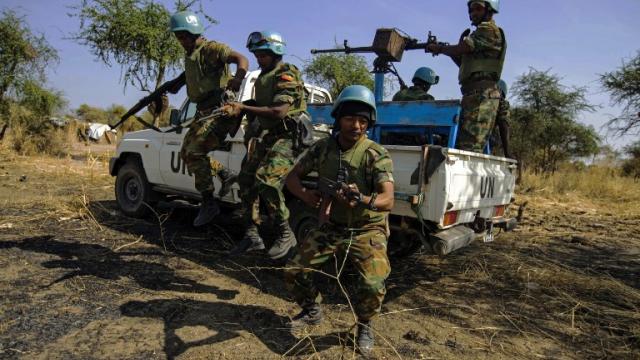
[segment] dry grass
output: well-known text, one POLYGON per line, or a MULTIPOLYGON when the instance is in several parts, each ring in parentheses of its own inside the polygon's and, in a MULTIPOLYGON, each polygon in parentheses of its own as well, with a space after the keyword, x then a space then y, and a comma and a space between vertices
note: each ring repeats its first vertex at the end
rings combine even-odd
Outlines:
POLYGON ((34 130, 19 126, 12 127, 8 141, 11 141, 15 151, 22 155, 27 155, 46 154, 56 156, 63 156, 67 154, 70 148, 70 142, 66 129, 61 129, 47 128, 34 132, 34 130))
POLYGON ((531 193, 552 199, 561 200, 571 197, 587 199, 596 202, 608 202, 625 206, 632 203, 640 203, 640 182, 635 181, 631 178, 620 176, 618 169, 594 166, 581 171, 570 168, 563 169, 551 175, 540 175, 526 172, 521 185, 521 191, 525 193, 531 193))

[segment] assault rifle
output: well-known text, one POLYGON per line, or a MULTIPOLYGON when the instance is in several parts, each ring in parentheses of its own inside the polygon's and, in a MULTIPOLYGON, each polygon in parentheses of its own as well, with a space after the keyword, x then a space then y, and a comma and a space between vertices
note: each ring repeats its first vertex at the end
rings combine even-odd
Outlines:
POLYGON ((330 216, 331 206, 333 200, 339 192, 344 192, 345 196, 351 201, 355 200, 359 201, 358 193, 351 191, 347 183, 348 177, 348 172, 345 167, 341 167, 338 171, 337 179, 335 181, 325 177, 320 177, 318 180, 318 186, 317 190, 321 193, 322 200, 319 213, 319 223, 322 224, 328 222, 330 216))
MULTIPOLYGON (((186 83, 186 77, 184 71, 176 78, 170 81, 166 82, 159 87, 150 94, 139 101, 123 115, 117 123, 113 125, 109 125, 112 130, 118 127, 127 120, 127 119, 135 114, 155 101, 161 101, 162 97, 166 92, 171 91, 182 86, 186 83)), ((145 124, 145 125, 159 131, 155 126, 149 126, 150 124, 145 124)), ((142 119, 138 119, 139 121, 142 119)))

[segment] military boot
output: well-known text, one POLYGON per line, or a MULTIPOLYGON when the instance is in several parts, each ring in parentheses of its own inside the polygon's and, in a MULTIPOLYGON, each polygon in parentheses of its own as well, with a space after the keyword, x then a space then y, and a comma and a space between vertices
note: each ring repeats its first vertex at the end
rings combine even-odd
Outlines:
POLYGON ((213 192, 203 192, 202 195, 202 200, 199 212, 196 218, 194 219, 193 226, 198 227, 204 225, 208 223, 220 213, 220 209, 217 203, 213 197, 213 192))
POLYGON ((291 248, 297 244, 294 234, 289 225, 287 220, 281 222, 277 225, 278 229, 278 235, 272 247, 269 249, 268 254, 271 259, 279 259, 285 256, 291 248))
POLYGON ((371 325, 371 321, 365 321, 363 322, 359 322, 358 326, 357 341, 357 345, 359 350, 362 355, 367 356, 371 355, 374 345, 374 334, 371 325))
POLYGON ((221 187, 218 194, 219 198, 226 196, 231 190, 232 185, 237 182, 238 176, 231 171, 225 168, 221 169, 217 175, 221 182, 221 187))
POLYGON ((263 240, 260 236, 258 231, 258 227, 252 222, 247 228, 244 236, 242 240, 230 251, 229 255, 233 257, 237 256, 246 252, 256 251, 265 249, 265 246, 263 240))
POLYGON ((320 305, 316 303, 308 306, 303 307, 303 310, 289 321, 286 325, 291 329, 296 329, 301 328, 307 325, 318 325, 322 322, 323 318, 322 311, 320 305))

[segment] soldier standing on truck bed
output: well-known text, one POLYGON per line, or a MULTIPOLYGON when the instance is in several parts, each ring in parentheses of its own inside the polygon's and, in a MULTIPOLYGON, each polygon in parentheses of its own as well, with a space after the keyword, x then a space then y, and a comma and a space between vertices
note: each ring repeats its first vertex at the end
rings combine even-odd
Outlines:
POLYGON ((499 131, 500 143, 504 157, 511 158, 511 155, 509 150, 510 124, 510 104, 507 98, 508 87, 505 81, 501 79, 498 83, 498 87, 501 94, 500 103, 496 119, 496 127, 499 131))
POLYGON ((463 97, 461 101, 462 109, 462 120, 458 137, 458 148, 478 152, 482 152, 487 140, 493 129, 500 102, 500 93, 496 84, 501 77, 507 45, 503 30, 496 25, 493 16, 499 12, 499 0, 467 0, 469 16, 473 25, 477 27, 472 34, 468 28, 461 36, 460 41, 457 45, 446 45, 434 43, 428 45, 428 51, 436 55, 444 54, 450 57, 459 67, 459 80, 463 97))
POLYGON ((435 71, 427 67, 419 67, 416 71, 412 79, 413 86, 402 89, 393 96, 393 101, 419 101, 424 100, 431 101, 435 100, 433 96, 427 93, 432 85, 436 85, 439 81, 439 77, 435 72, 435 71))
POLYGON ((353 302, 358 322, 357 345, 362 354, 368 354, 374 346, 374 338, 370 320, 379 313, 386 292, 385 281, 390 272, 390 264, 387 256, 388 214, 394 203, 393 163, 385 148, 367 138, 366 131, 374 125, 376 120, 376 105, 373 93, 364 86, 354 85, 344 89, 336 101, 331 114, 335 118, 334 131, 338 128, 337 134, 320 140, 312 146, 296 165, 287 180, 288 190, 312 208, 319 208, 320 227, 312 230, 301 243, 295 256, 287 265, 285 272, 286 283, 302 310, 288 325, 293 328, 319 324, 322 319, 320 304, 321 296, 313 282, 314 269, 318 269, 336 253, 348 257, 357 270, 357 299, 353 302), (319 190, 312 190, 304 187, 300 179, 312 172, 318 172, 319 190), (328 198, 320 184, 325 179, 338 180, 342 183, 328 198))
MULTIPOLYGON (((237 92, 240 88, 248 67, 248 59, 222 43, 208 40, 203 37, 204 28, 196 14, 190 11, 180 11, 171 16, 170 23, 171 30, 185 50, 185 70, 184 75, 189 100, 198 106, 194 121, 190 124, 181 149, 181 157, 185 162, 189 172, 194 174, 196 189, 202 194, 202 201, 199 212, 193 223, 194 226, 201 226, 211 221, 221 211, 213 196, 214 190, 213 176, 218 176, 222 184, 218 195, 222 197, 230 190, 230 186, 236 181, 236 176, 216 160, 210 158, 207 154, 221 147, 228 133, 234 126, 234 121, 230 119, 212 119, 205 121, 198 121, 199 118, 209 115, 221 105, 225 88, 237 92), (231 77, 228 64, 237 64, 235 76, 231 77)), ((184 82, 169 91, 177 94, 184 82)))
POLYGON ((285 43, 279 33, 270 31, 252 32, 247 39, 247 47, 255 56, 262 71, 255 82, 255 100, 243 103, 231 103, 222 108, 231 116, 247 114, 249 122, 245 134, 245 142, 247 150, 238 179, 242 201, 246 214, 246 232, 241 242, 230 252, 233 257, 247 251, 261 250, 265 248, 263 241, 258 232, 260 202, 265 205, 276 226, 277 238, 267 254, 273 259, 283 258, 296 243, 295 237, 289 225, 289 213, 282 190, 286 176, 293 167, 295 159, 311 139, 312 131, 309 116, 306 112, 305 90, 301 74, 295 66, 282 61, 282 57, 285 53, 285 43))

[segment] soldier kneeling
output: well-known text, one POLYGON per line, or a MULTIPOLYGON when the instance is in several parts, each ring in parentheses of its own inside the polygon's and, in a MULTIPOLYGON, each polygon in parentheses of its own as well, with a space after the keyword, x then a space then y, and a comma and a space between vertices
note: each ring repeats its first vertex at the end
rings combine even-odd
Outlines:
POLYGON ((301 242, 297 254, 289 263, 285 274, 287 285, 298 303, 304 309, 288 324, 293 328, 321 323, 322 317, 320 306, 321 296, 312 281, 313 272, 336 253, 347 256, 358 271, 357 299, 353 302, 358 320, 357 344, 361 353, 366 354, 372 350, 375 341, 370 320, 379 313, 386 292, 385 281, 390 271, 390 264, 387 256, 388 214, 394 203, 393 167, 391 159, 385 148, 367 138, 366 131, 374 126, 376 119, 376 106, 374 96, 370 90, 363 86, 356 85, 345 88, 336 101, 331 114, 335 119, 333 136, 317 141, 296 165, 287 179, 287 188, 308 205, 319 210, 320 227, 310 232, 301 242), (318 173, 320 188, 323 181, 332 183, 333 195, 306 188, 302 185, 301 178, 314 171, 318 173))

